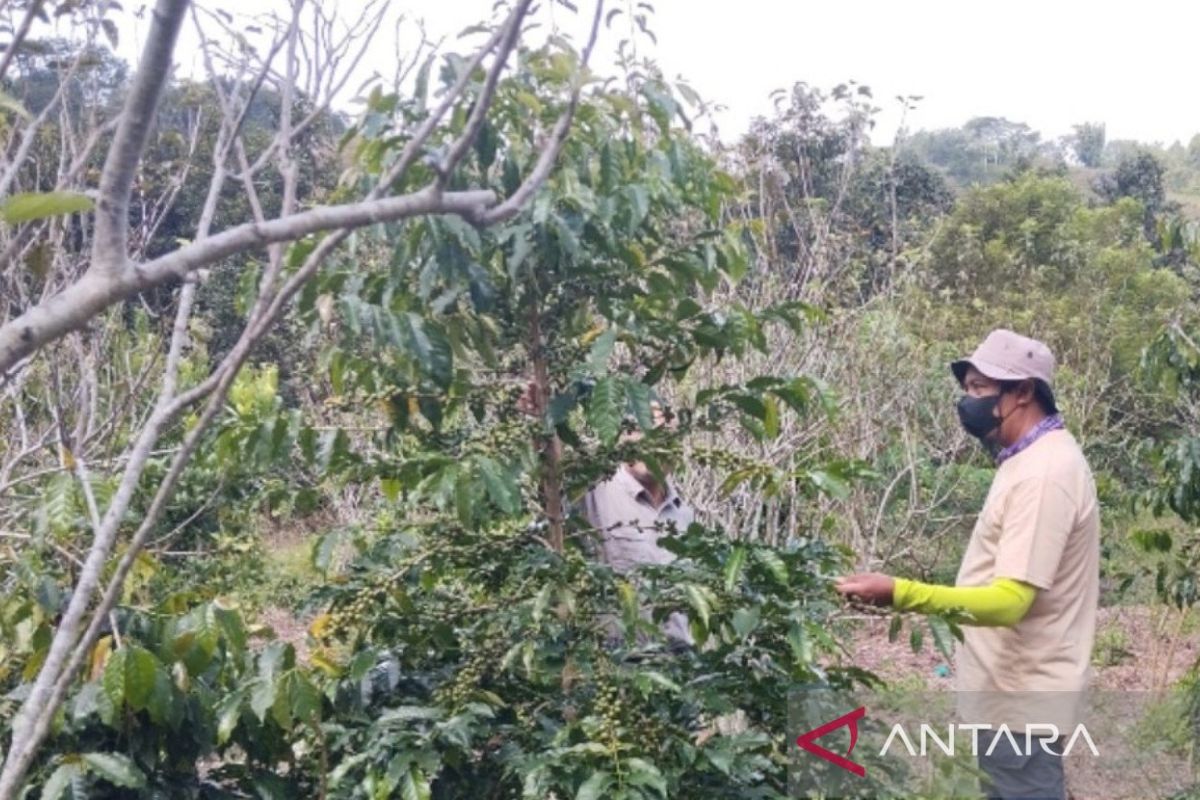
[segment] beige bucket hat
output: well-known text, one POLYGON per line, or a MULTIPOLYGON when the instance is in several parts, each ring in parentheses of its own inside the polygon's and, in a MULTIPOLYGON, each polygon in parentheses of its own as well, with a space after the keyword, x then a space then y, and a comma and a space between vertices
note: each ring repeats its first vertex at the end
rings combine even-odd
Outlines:
POLYGON ((1044 384, 1045 395, 1051 407, 1055 405, 1053 397, 1053 375, 1056 364, 1054 356, 1048 346, 1037 340, 1023 336, 1007 329, 998 329, 991 332, 969 357, 952 362, 950 368, 961 386, 968 368, 972 366, 986 377, 999 381, 1034 379, 1044 384))

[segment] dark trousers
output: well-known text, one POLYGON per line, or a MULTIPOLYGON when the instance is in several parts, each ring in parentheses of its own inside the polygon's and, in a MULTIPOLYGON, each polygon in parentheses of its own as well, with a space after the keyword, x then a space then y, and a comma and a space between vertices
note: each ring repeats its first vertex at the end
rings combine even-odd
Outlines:
POLYGON ((1008 738, 1002 735, 990 755, 986 755, 987 747, 982 747, 978 757, 979 764, 986 776, 982 787, 988 800, 1062 800, 1066 798, 1061 739, 1033 736, 1026 755, 1024 735, 1013 733, 1021 753, 1015 752, 1008 738), (1052 752, 1047 752, 1042 746, 1043 741, 1052 752))

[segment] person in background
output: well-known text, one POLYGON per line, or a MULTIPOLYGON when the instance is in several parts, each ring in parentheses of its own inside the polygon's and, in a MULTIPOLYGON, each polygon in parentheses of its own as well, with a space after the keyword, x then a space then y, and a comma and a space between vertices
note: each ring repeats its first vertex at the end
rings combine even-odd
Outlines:
MULTIPOLYGON (((612 477, 591 488, 581 501, 582 510, 600 538, 601 559, 619 573, 629 573, 641 565, 670 563, 676 556, 657 543, 661 537, 675 531, 682 532, 694 521, 694 511, 681 496, 669 475, 661 483, 644 462, 637 461, 621 464, 612 477)), ((664 624, 663 631, 672 650, 694 645, 685 613, 673 612, 664 624)), ((666 423, 666 416, 660 404, 652 403, 653 420, 656 427, 666 423)), ((627 441, 641 438, 640 430, 625 434, 627 441)))
POLYGON ((1026 724, 1054 724, 1061 735, 1034 736, 1033 746, 1019 753, 1003 742, 988 755, 980 744, 979 763, 986 776, 985 790, 989 798, 1065 798, 1061 742, 1078 723, 1079 698, 1088 684, 1099 597, 1099 507, 1092 473, 1077 441, 1066 429, 1053 394, 1054 357, 1044 343, 1002 329, 993 331, 970 357, 953 362, 950 369, 965 393, 958 403, 958 414, 965 431, 978 438, 993 455, 998 468, 963 557, 955 586, 934 585, 877 573, 861 573, 838 578, 835 589, 849 597, 902 610, 931 613, 961 610, 970 615, 955 661, 959 709, 987 707, 1026 724))
MULTIPOLYGON (((630 574, 640 566, 668 564, 675 559, 675 554, 657 544, 659 539, 674 532, 683 532, 694 520, 695 512, 680 494, 670 475, 664 475, 665 481, 660 481, 643 461, 621 463, 612 476, 590 488, 573 511, 582 512, 598 536, 598 557, 619 574, 630 574)), ((673 612, 662 626, 669 648, 676 651, 694 646, 687 615, 681 612, 673 612)), ((536 416, 535 390, 531 383, 518 401, 518 409, 536 416)), ((654 427, 668 424, 667 415, 661 404, 656 401, 650 403, 654 427)), ((640 430, 622 433, 622 441, 637 441, 643 435, 640 430)))

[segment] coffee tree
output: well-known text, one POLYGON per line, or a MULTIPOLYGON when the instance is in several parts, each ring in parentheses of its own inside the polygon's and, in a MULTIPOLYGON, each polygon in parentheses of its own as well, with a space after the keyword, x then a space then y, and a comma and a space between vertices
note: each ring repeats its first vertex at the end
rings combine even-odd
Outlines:
MULTIPOLYGON (((714 306, 713 290, 743 276, 748 262, 740 229, 720 223, 736 186, 689 137, 681 93, 653 73, 632 71, 624 88, 597 87, 582 98, 559 168, 525 212, 484 234, 448 216, 380 233, 363 251, 374 254, 327 273, 302 298, 314 336, 321 336, 330 410, 376 408, 385 431, 334 433, 324 446, 345 479, 376 482, 389 500, 343 581, 320 590, 314 656, 336 715, 321 732, 335 769, 328 784, 333 796, 542 797, 786 797, 787 692, 798 683, 844 683, 870 676, 819 667, 819 655, 837 648, 827 625, 836 607, 826 582, 844 556, 803 531, 791 531, 784 549, 738 542, 737 533, 696 525, 662 541, 680 557, 672 564, 619 575, 596 559, 596 536, 577 506, 582 493, 625 461, 641 459, 661 474, 702 465, 682 462, 683 442, 704 431, 737 424, 763 442, 777 436, 782 416, 826 414, 826 389, 800 375, 762 375, 734 385, 707 385, 706 365, 766 348, 768 326, 804 327, 813 310, 794 302, 758 310, 714 306), (688 615, 695 649, 668 652, 657 624, 681 610, 688 615), (651 403, 661 402, 673 421, 655 428, 651 403)), ((504 83, 469 160, 469 180, 504 187, 520 172, 531 130, 548 111, 533 100, 542 84, 571 69, 570 53, 553 48, 525 56, 523 71, 504 83)), ((795 464, 786 471, 727 453, 700 451, 699 460, 727 475, 727 489, 746 482, 818 493, 855 468, 844 462, 795 464)), ((352 132, 360 148, 389 135, 385 128, 352 132)), ((330 536, 313 548, 319 565, 336 546, 330 536)))
MULTIPOLYGON (((828 626, 837 608, 826 584, 844 554, 784 522, 783 549, 739 540, 737 532, 699 524, 663 542, 680 556, 674 564, 623 576, 601 564, 578 499, 625 460, 642 459, 657 473, 703 468, 721 473, 726 493, 742 485, 803 504, 863 472, 854 462, 805 456, 780 465, 702 448, 701 434, 735 426, 767 447, 790 414, 806 419, 828 413, 835 401, 818 382, 790 373, 714 382, 715 363, 767 350, 772 326, 797 333, 817 314, 799 302, 743 308, 717 296, 749 270, 745 230, 722 222, 739 189, 689 133, 690 89, 667 81, 623 44, 623 82, 590 81, 587 56, 556 35, 540 49, 520 48, 517 39, 530 4, 518 2, 475 54, 415 61, 413 92, 379 87, 336 145, 343 173, 321 207, 300 212, 295 155, 307 117, 289 122, 301 5, 276 33, 273 53, 286 52, 282 79, 267 55, 236 79, 212 69, 210 94, 222 116, 194 242, 136 252, 137 291, 156 290, 245 249, 264 246, 231 287, 190 278, 177 295, 173 326, 159 339, 141 312, 121 305, 135 290, 114 255, 121 226, 105 231, 93 251, 67 250, 45 301, 17 308, 0 331, 0 360, 27 400, 56 379, 37 347, 69 343, 98 365, 109 347, 123 348, 128 390, 153 377, 162 385, 136 425, 103 427, 70 413, 36 423, 81 430, 48 480, 59 496, 5 578, 11 596, 0 609, 10 739, 0 797, 25 785, 47 798, 106 795, 136 797, 474 797, 485 793, 542 797, 783 796, 786 791, 787 693, 796 682, 845 684, 869 675, 820 667, 820 654, 837 649, 828 626), (314 565, 324 571, 345 540, 354 543, 355 563, 315 592, 311 652, 304 656, 243 619, 212 585, 158 579, 145 545, 197 534, 210 504, 254 497, 266 477, 287 503, 319 503, 315 482, 369 488, 381 503, 363 532, 336 531, 314 547, 314 565), (241 368, 295 299, 300 307, 289 344, 314 375, 304 407, 281 402, 271 370, 241 368), (241 135, 258 79, 278 82, 281 130, 256 154, 241 135), (233 309, 244 328, 210 354, 195 309, 205 297, 233 309), (226 184, 238 177, 256 222, 210 231, 226 184), (664 648, 658 623, 678 611, 687 613, 696 648, 672 654, 664 648), (251 177, 270 166, 284 181, 275 220, 251 177), (72 332, 113 305, 101 339, 72 332), (82 534, 93 542, 81 558, 67 546, 82 534), (670 424, 654 427, 654 401, 666 407, 670 424), (122 452, 111 467, 95 455, 107 448, 122 452)), ((40 476, 21 451, 4 465, 33 503, 40 476)), ((156 25, 180 25, 185 3, 161 2, 156 25)), ((134 85, 155 88, 145 70, 171 56, 155 48, 134 85)), ((134 146, 145 131, 125 130, 112 147, 134 146)), ((132 120, 154 105, 134 91, 132 120)), ((127 169, 131 152, 120 151, 111 170, 127 169)))
MULTIPOLYGON (((591 45, 541 82, 533 101, 552 109, 502 195, 467 183, 458 168, 485 128, 498 83, 532 17, 530 0, 498 4, 495 22, 474 29, 479 45, 467 53, 431 52, 424 40, 414 53, 398 53, 393 85, 411 88, 372 124, 388 123, 389 136, 351 154, 350 173, 327 197, 298 167, 307 136, 329 121, 330 109, 385 19, 386 3, 359 4, 349 19, 339 18, 330 3, 296 0, 260 25, 241 26, 226 12, 209 13, 185 0, 158 0, 149 11, 145 47, 132 79, 122 84, 120 70, 104 70, 88 83, 95 99, 81 111, 79 77, 96 64, 101 37, 115 41, 120 4, 87 0, 32 1, 0 7, 9 21, 0 79, 39 51, 38 20, 60 19, 71 34, 71 56, 52 63, 59 86, 37 106, 17 90, 2 94, 4 151, 0 164, 0 245, 7 255, 0 273, 0 384, 4 394, 6 440, 19 442, 0 457, 0 490, 21 490, 69 478, 86 545, 78 555, 61 542, 44 543, 70 556, 59 576, 62 591, 13 624, 39 632, 19 646, 31 659, 20 669, 19 708, 8 710, 0 798, 16 797, 29 771, 44 765, 38 754, 106 628, 114 628, 115 611, 192 458, 205 444, 242 366, 332 255, 361 227, 448 213, 479 229, 511 219, 544 182, 567 135, 591 45), (184 24, 194 24, 212 94, 194 118, 219 119, 215 143, 199 149, 199 122, 179 142, 166 179, 145 167, 162 97, 170 82, 176 41, 184 24), (212 361, 199 357, 193 312, 205 299, 207 270, 232 262, 245 270, 249 301, 238 312, 231 345, 212 361), (152 241, 182 194, 200 209, 187 232, 175 227, 170 242, 152 241), (245 126, 261 89, 279 108, 265 137, 262 125, 245 126), (219 229, 219 210, 232 193, 250 214, 219 229), (137 305, 151 306, 165 317, 159 328, 138 327, 137 305), (210 156, 211 169, 192 170, 199 151, 210 156), (280 189, 277 195, 258 190, 265 178, 280 189)), ((9 538, 42 550, 43 539, 20 529, 9 538)), ((603 8, 596 5, 591 27, 593 43, 603 8)))
POLYGON ((1133 532, 1134 542, 1140 549, 1165 556, 1155 565, 1154 586, 1161 600, 1181 610, 1194 606, 1200 599, 1200 589, 1195 574, 1200 564, 1200 536, 1196 533, 1200 522, 1200 349, 1193 329, 1180 322, 1173 322, 1154 341, 1144 354, 1142 366, 1145 376, 1173 401, 1174 421, 1164 432, 1158 444, 1147 447, 1154 470, 1152 484, 1145 497, 1146 504, 1158 516, 1175 515, 1181 522, 1175 537, 1163 530, 1133 532))

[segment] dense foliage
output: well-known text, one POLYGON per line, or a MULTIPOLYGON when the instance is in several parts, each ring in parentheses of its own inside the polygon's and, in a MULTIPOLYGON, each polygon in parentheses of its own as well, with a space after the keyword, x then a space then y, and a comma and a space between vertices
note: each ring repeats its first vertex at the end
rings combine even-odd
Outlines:
MULTIPOLYGON (((587 76, 568 137, 547 183, 515 218, 486 229, 451 215, 376 225, 354 234, 232 383, 227 403, 184 473, 30 773, 28 797, 629 798, 786 798, 789 754, 788 694, 798 685, 851 686, 878 680, 846 657, 850 626, 830 578, 860 565, 949 581, 992 472, 957 426, 946 362, 1001 324, 1044 338, 1060 358, 1059 403, 1087 449, 1105 502, 1105 603, 1133 601, 1186 611, 1200 598, 1200 358, 1196 269, 1200 254, 1175 157, 1106 142, 1103 124, 1082 123, 1068 142, 1046 143, 1024 124, 986 116, 955 130, 904 134, 889 148, 870 144, 875 108, 867 86, 795 87, 735 145, 721 145, 692 131, 703 100, 622 43, 618 79, 596 80, 561 36, 519 51, 448 190, 482 186, 509 196, 532 169, 561 109, 546 99, 587 76), (591 486, 634 459, 674 481, 697 508, 699 522, 662 540, 676 561, 622 575, 604 564, 578 501, 591 486), (669 648, 660 623, 682 611, 697 646, 669 648)), ((61 342, 0 398, 0 718, 9 721, 41 665, 80 568, 87 534, 118 482, 121 455, 150 411, 144 392, 168 346, 174 291, 158 289, 96 320, 99 362, 80 394, 63 393, 78 341, 61 342), (84 477, 74 455, 101 451, 84 477)), ((305 133, 296 186, 314 203, 356 196, 385 174, 434 101, 464 75, 478 94, 483 78, 452 52, 421 62, 408 89, 369 88, 358 116, 321 115, 305 133)), ((212 86, 178 81, 164 98, 142 183, 141 251, 157 254, 194 230, 206 198, 174 183, 181 169, 209 170, 220 127, 198 112, 217 98, 212 86), (158 217, 154 197, 178 195, 158 217)), ((191 388, 231 349, 269 259, 229 259, 206 275, 178 379, 191 388)), ((4 277, 4 315, 47 289, 51 252, 81 254, 83 208, 54 207, 45 234, 4 277)), ((46 106, 63 76, 54 64, 76 44, 55 41, 22 62, 23 84, 5 88, 9 119, 46 106)), ((129 77, 102 47, 86 65, 94 97, 69 87, 73 113, 114 106, 129 77)), ((138 485, 129 516, 144 515, 197 414, 172 426, 138 485)), ((246 110, 245 141, 268 144, 286 97, 267 90, 246 110)), ((954 624, 937 618, 908 624, 912 646, 953 647, 954 624)), ((218 204, 217 229, 251 217, 249 200, 234 192, 218 204)), ((438 173, 434 153, 391 189, 416 190, 438 173)), ((318 243, 310 236, 283 253, 283 276, 293 275, 318 243)), ((452 134, 470 125, 471 104, 454 109, 452 134)), ((653 40, 642 8, 632 22, 641 43, 653 40)), ((284 200, 273 184, 258 198, 272 210, 284 200)), ((62 155, 50 136, 36 142, 48 160, 62 155)))

